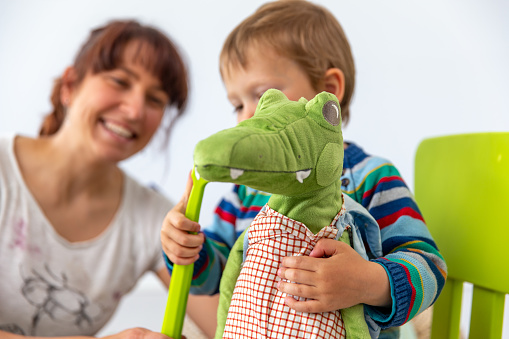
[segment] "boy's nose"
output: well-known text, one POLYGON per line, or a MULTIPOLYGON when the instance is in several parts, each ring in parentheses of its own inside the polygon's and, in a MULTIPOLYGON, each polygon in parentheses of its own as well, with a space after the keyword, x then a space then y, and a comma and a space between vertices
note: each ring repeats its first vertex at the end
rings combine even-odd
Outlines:
POLYGON ((254 116, 256 110, 257 104, 257 102, 252 102, 254 103, 246 104, 244 107, 242 111, 238 114, 237 118, 238 122, 240 122, 248 119, 254 116))

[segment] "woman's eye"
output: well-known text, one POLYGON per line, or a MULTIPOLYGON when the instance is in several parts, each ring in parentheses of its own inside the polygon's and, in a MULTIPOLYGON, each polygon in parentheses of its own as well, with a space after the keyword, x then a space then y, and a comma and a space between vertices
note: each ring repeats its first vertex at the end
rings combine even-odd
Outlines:
POLYGON ((127 87, 129 85, 128 81, 124 80, 124 79, 119 77, 111 76, 111 80, 117 85, 121 87, 127 87))
POLYGON ((160 98, 155 96, 148 96, 147 100, 152 104, 156 106, 160 106, 161 107, 166 105, 166 102, 160 98))

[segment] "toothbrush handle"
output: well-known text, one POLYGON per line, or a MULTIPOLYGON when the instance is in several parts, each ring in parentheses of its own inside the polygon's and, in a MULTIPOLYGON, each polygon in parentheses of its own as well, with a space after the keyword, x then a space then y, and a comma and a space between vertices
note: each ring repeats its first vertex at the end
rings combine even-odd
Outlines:
MULTIPOLYGON (((192 279, 194 264, 187 265, 174 265, 171 277, 165 313, 162 328, 162 333, 174 339, 181 339, 182 332, 188 297, 192 279)), ((195 169, 193 169, 192 174, 193 186, 190 195, 185 214, 187 218, 197 222, 199 218, 200 211, 205 185, 209 182, 202 178, 196 178, 195 169)))

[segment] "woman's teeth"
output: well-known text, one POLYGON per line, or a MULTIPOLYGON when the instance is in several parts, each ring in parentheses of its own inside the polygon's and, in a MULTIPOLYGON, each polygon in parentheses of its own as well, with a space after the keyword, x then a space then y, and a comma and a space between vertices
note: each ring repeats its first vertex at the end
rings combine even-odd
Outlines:
POLYGON ((113 123, 105 121, 104 124, 105 127, 110 131, 116 134, 125 138, 131 138, 134 136, 132 132, 123 127, 113 123))

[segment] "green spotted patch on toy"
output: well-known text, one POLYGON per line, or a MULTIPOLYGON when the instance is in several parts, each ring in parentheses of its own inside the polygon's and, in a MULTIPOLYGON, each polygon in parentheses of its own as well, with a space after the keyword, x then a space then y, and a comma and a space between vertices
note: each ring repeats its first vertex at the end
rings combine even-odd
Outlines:
POLYGON ((273 194, 267 204, 235 244, 230 254, 221 282, 221 291, 216 338, 251 338, 268 337, 302 338, 306 337, 321 338, 370 338, 362 305, 332 312, 316 313, 296 312, 284 304, 285 294, 277 290, 277 271, 283 257, 294 255, 308 255, 318 240, 322 238, 338 238, 349 243, 348 232, 343 231, 351 226, 343 225, 338 229, 337 224, 345 211, 340 179, 343 165, 343 145, 340 108, 337 98, 332 94, 324 92, 309 101, 303 98, 298 101, 291 101, 280 91, 271 88, 262 96, 253 117, 240 123, 235 127, 221 131, 199 142, 195 148, 194 161, 198 174, 208 181, 230 182, 244 185, 273 194))

